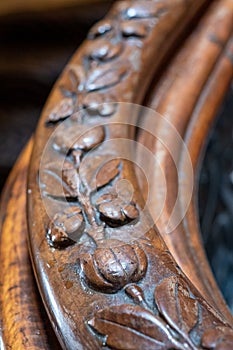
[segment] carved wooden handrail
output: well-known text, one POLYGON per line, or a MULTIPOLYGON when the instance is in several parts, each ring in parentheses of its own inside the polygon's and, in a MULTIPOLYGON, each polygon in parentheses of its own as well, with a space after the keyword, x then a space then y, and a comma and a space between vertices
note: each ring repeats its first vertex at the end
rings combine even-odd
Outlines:
MULTIPOLYGON (((28 265, 28 253, 25 246, 25 196, 26 176, 28 172, 28 207, 29 241, 34 271, 43 301, 57 337, 64 349, 98 349, 102 348, 131 349, 231 349, 233 342, 231 317, 215 285, 204 255, 197 250, 202 247, 199 240, 194 201, 185 218, 187 225, 179 224, 174 240, 171 235, 165 237, 169 250, 161 237, 165 222, 158 222, 158 230, 154 225, 144 201, 144 191, 139 187, 134 165, 135 154, 130 146, 135 127, 131 123, 135 106, 129 103, 140 103, 149 94, 148 104, 169 118, 169 106, 172 106, 171 121, 182 135, 191 154, 191 160, 195 169, 203 143, 193 124, 197 119, 203 128, 203 137, 210 127, 204 127, 206 122, 212 119, 227 89, 232 71, 232 44, 229 40, 232 32, 233 3, 229 0, 218 1, 208 12, 202 30, 188 40, 154 89, 148 91, 149 85, 175 45, 175 40, 206 1, 162 1, 118 2, 107 17, 90 31, 88 39, 77 52, 57 83, 43 112, 36 135, 29 170, 27 171, 30 146, 16 168, 17 178, 12 177, 3 200, 6 204, 1 209, 6 215, 2 216, 1 253, 2 274, 0 299, 2 312, 1 319, 3 346, 14 349, 59 349, 56 338, 47 327, 40 312, 41 307, 33 281, 33 275, 28 265), (184 78, 173 76, 182 61, 183 75, 190 67, 190 46, 195 49, 194 57, 203 59, 197 66, 198 83, 176 91, 168 86, 165 82, 184 83, 184 78), (173 104, 174 98, 181 95, 184 99, 188 94, 187 108, 184 112, 181 104, 173 104), (193 246, 195 250, 184 264, 179 255, 180 249, 188 255, 193 246), (221 88, 217 97, 210 106, 209 101, 218 82, 221 88), (221 28, 215 27, 212 35, 213 23, 221 16, 221 28), (9 308, 9 297, 18 304, 16 309, 9 308), (22 310, 24 316, 18 329, 16 321, 22 310), (25 300, 23 295, 27 284, 31 291, 25 300), (204 271, 200 271, 197 260, 206 267, 204 271), (19 262, 9 274, 8 271, 15 262, 19 262), (208 295, 212 285, 214 289, 213 297, 208 295), (184 238, 183 242, 178 241, 180 231, 184 238), (197 141, 197 153, 191 145, 197 141), (187 56, 185 66, 182 55, 187 56), (187 243, 188 233, 193 235, 187 243), (195 91, 195 100, 190 99, 195 91), (15 285, 13 273, 17 276, 15 285)), ((174 205, 174 170, 171 165, 171 173, 165 173, 172 191, 167 198, 174 205)), ((157 151, 158 143, 151 143, 140 134, 142 142, 157 151)), ((182 171, 185 163, 180 162, 177 170, 182 171)), ((169 155, 164 161, 164 170, 169 162, 169 155)), ((151 192, 158 194, 154 187, 151 192)))

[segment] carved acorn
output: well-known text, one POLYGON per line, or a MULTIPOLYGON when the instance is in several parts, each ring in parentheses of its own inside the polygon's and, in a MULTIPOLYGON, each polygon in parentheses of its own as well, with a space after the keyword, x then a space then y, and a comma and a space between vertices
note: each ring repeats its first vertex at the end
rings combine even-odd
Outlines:
POLYGON ((86 281, 89 286, 96 290, 107 293, 114 293, 130 283, 136 282, 144 277, 147 269, 147 258, 142 248, 135 243, 130 244, 115 240, 106 240, 100 242, 93 254, 89 253, 84 254, 81 260, 81 268, 86 281))

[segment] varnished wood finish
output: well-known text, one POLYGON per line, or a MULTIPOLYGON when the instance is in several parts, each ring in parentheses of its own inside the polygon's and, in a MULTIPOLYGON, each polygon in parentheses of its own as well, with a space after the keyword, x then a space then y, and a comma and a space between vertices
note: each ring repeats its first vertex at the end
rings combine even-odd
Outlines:
MULTIPOLYGON (((172 107, 171 120, 185 139, 196 174, 204 137, 227 89, 232 73, 232 2, 228 0, 215 1, 216 7, 208 11, 207 17, 177 56, 154 90, 148 92, 148 87, 172 47, 177 36, 205 1, 164 1, 119 2, 106 18, 91 30, 87 40, 78 51, 56 85, 43 112, 37 132, 29 170, 28 165, 30 145, 16 167, 5 191, 1 208, 3 224, 1 238, 1 319, 3 347, 15 349, 59 349, 57 338, 64 349, 188 349, 231 350, 233 345, 231 318, 213 280, 200 244, 195 207, 195 198, 176 235, 176 239, 168 241, 168 249, 161 237, 165 222, 155 227, 144 205, 143 193, 138 184, 133 164, 125 158, 135 156, 128 144, 122 141, 122 137, 129 140, 132 136, 132 127, 124 124, 130 121, 132 109, 111 102, 119 101, 141 103, 146 94, 151 97, 148 103, 169 119, 169 112, 172 107), (28 234, 34 271, 44 304, 56 334, 52 333, 44 316, 31 271, 25 237, 26 175, 29 175, 28 191, 28 234), (115 189, 118 180, 127 180, 133 190, 132 197, 128 198, 126 185, 118 198, 115 189), (50 150, 46 144, 58 125, 66 121, 53 139, 50 150), (192 68, 192 62, 196 62, 195 79, 183 78, 192 68), (49 149, 50 153, 46 159, 41 153, 49 149), (194 125, 198 121, 202 130, 201 134, 194 125), (77 112, 86 106, 81 119, 77 112), (62 178, 58 176, 63 159, 62 178), (179 254, 186 254, 187 259, 181 260, 179 254), (110 144, 104 141, 112 139, 118 141, 110 144), (198 267, 198 262, 204 266, 204 272, 198 267), (212 25, 220 18, 220 26, 212 25), (215 292, 210 297, 211 285, 215 292), (190 49, 196 50, 190 58, 190 49), (177 100, 182 96, 186 103, 177 100), (218 95, 213 96, 218 86, 218 95), (181 90, 182 83, 188 84, 181 90), (187 271, 185 276, 180 268, 187 271)), ((175 173, 165 151, 164 165, 169 188, 168 216, 176 192, 175 173)), ((144 140, 141 134, 142 141, 156 153, 158 145, 144 140)), ((181 172, 186 171, 182 160, 177 168, 181 172)), ((171 147, 176 146, 171 137, 171 147)), ((178 149, 177 157, 182 157, 178 149)))
MULTIPOLYGON (((204 2, 193 2, 175 1, 149 2, 119 2, 108 17, 91 30, 89 38, 78 51, 56 86, 43 113, 37 132, 29 175, 29 236, 32 259, 43 299, 58 336, 64 348, 97 349, 105 346, 116 349, 146 348, 151 349, 182 349, 217 348, 220 344, 230 349, 232 345, 232 331, 226 319, 211 307, 182 272, 173 259, 155 227, 150 227, 151 221, 147 212, 143 210, 143 200, 131 162, 123 159, 130 155, 131 150, 124 146, 124 142, 117 142, 111 147, 102 141, 132 137, 132 127, 112 126, 110 122, 120 123, 130 121, 130 109, 123 110, 119 105, 109 104, 114 101, 141 102, 154 75, 175 39, 175 29, 183 19, 190 18, 204 2), (56 125, 67 118, 66 125, 53 141, 50 155, 40 169, 40 161, 43 150, 56 125), (130 201, 126 198, 119 200, 114 192, 114 187, 119 179, 127 179, 133 187, 133 195, 130 201), (59 159, 65 159, 61 177, 63 190, 58 188, 59 159), (48 218, 44 205, 45 201, 50 202, 51 207, 56 210, 52 218, 48 218), (81 118, 74 114, 83 107, 87 107, 81 118), (96 104, 104 102, 107 109, 96 108, 96 104), (62 192, 72 205, 68 208, 62 196, 62 192), (111 121, 101 125, 103 116, 111 121), (97 172, 96 189, 93 185, 93 180, 97 172), (145 74, 150 66, 152 75, 145 74), (38 182, 38 170, 40 174, 40 189, 38 182), (139 234, 138 239, 128 238, 139 234), (117 20, 118 30, 113 24, 117 20), (163 40, 169 37, 165 46, 163 40)), ((205 84, 213 66, 221 52, 220 47, 210 40, 211 44, 204 66, 200 71, 201 85, 205 84)), ((230 10, 230 2, 221 1, 226 32, 230 32, 230 26, 225 7, 230 10)))
POLYGON ((26 350, 24 349, 45 350, 52 349, 57 350, 61 349, 59 345, 49 323, 37 290, 34 277, 32 271, 27 245, 27 239, 26 234, 27 230, 26 215, 26 184, 28 164, 32 148, 32 140, 25 150, 15 166, 6 185, 4 192, 1 198, 1 225, 0 248, 0 264, 1 268, 0 283, 0 303, 1 307, 0 318, 0 324, 1 328, 0 337, 1 350, 9 349, 26 350))
POLYGON ((193 113, 192 118, 185 136, 185 141, 189 151, 189 153, 193 163, 194 170, 196 174, 194 191, 194 195, 189 210, 187 211, 185 219, 187 223, 187 227, 191 244, 196 253, 196 261, 199 263, 200 269, 205 270, 205 276, 202 278, 207 280, 210 286, 209 291, 211 295, 215 294, 217 303, 221 308, 228 320, 232 323, 232 316, 221 297, 219 291, 215 282, 207 268, 206 262, 203 258, 205 255, 203 248, 203 244, 200 238, 200 232, 198 216, 197 203, 198 179, 201 161, 204 148, 208 139, 208 135, 215 119, 216 113, 224 99, 227 90, 232 80, 233 72, 233 62, 229 59, 232 55, 233 51, 233 43, 232 37, 225 51, 226 55, 218 63, 214 73, 207 85, 203 93, 204 97, 196 107, 193 113), (216 96, 216 91, 218 92, 216 96), (198 127, 200 125, 200 130, 198 127))
POLYGON ((24 14, 28 12, 31 13, 36 12, 41 13, 39 12, 51 11, 55 9, 72 7, 89 3, 91 5, 102 1, 100 0, 36 0, 32 1, 28 0, 2 0, 0 3, 0 16, 10 15, 15 14, 22 13, 24 14))
MULTIPOLYGON (((233 1, 221 1, 215 3, 207 16, 203 18, 198 27, 186 41, 184 45, 151 93, 147 105, 154 109, 173 125, 182 137, 186 139, 192 163, 197 177, 197 163, 201 153, 201 148, 207 137, 207 133, 211 126, 211 120, 215 118, 218 109, 231 82, 233 73, 232 56, 233 14, 233 1)), ((191 176, 185 171, 185 163, 182 159, 182 149, 177 149, 177 159, 175 165, 169 150, 177 147, 175 138, 170 138, 170 148, 166 150, 164 145, 154 137, 142 131, 139 137, 139 141, 151 150, 157 156, 163 175, 157 164, 150 164, 153 169, 153 182, 154 188, 150 189, 152 193, 151 211, 157 226, 174 257, 179 265, 206 299, 215 306, 219 305, 220 309, 231 323, 232 317, 221 297, 211 272, 205 255, 197 226, 198 221, 193 207, 196 199, 192 199, 192 207, 185 218, 171 234, 164 234, 164 228, 170 217, 176 201, 179 187, 182 192, 179 196, 181 201, 185 199, 187 190, 184 185, 178 183, 177 170, 180 178, 191 176), (157 218, 161 203, 161 195, 160 190, 163 186, 164 175, 166 179, 167 195, 162 214, 157 218), (176 169, 179 162, 180 169, 176 169)), ((158 135, 166 134, 167 123, 154 124, 158 135)), ((142 120, 141 128, 145 127, 142 120)), ((196 186, 193 193, 197 193, 196 186)))

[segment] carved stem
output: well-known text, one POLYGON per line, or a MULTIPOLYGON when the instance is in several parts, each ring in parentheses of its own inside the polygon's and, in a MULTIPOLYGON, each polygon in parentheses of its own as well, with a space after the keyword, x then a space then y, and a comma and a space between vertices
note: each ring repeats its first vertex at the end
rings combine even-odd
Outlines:
MULTIPOLYGON (((81 236, 80 242, 60 251, 51 249, 43 239, 47 219, 39 193, 37 178, 41 155, 49 135, 41 122, 32 159, 29 183, 33 196, 29 197, 29 212, 30 244, 35 267, 48 311, 54 324, 62 339, 65 348, 99 349, 98 337, 101 333, 105 338, 108 346, 116 349, 135 348, 135 337, 139 338, 136 348, 154 348, 159 343, 165 348, 171 348, 180 333, 185 338, 191 336, 191 331, 200 326, 198 330, 199 347, 202 347, 202 334, 214 325, 227 328, 220 331, 220 335, 232 333, 224 320, 201 297, 191 283, 175 263, 155 227, 150 228, 150 217, 142 212, 142 194, 138 185, 134 167, 130 161, 123 161, 118 178, 128 180, 134 189, 134 205, 123 207, 110 198, 102 198, 102 214, 112 218, 115 226, 107 219, 105 227, 108 239, 95 247, 91 244, 83 244, 81 236), (138 284, 144 291, 148 290, 147 300, 153 310, 154 303, 159 311, 159 316, 140 306, 129 303, 123 288, 130 283, 138 284), (52 269, 47 267, 47 261, 55 258, 64 268, 64 273, 60 274, 56 267, 52 269), (135 234, 141 238, 149 238, 151 245, 140 246, 140 242, 132 242, 135 234), (72 288, 67 292, 65 278, 72 281, 72 288), (175 329, 171 339, 168 327, 175 329), (123 242, 126 237, 130 237, 127 243, 123 242), (199 318, 199 307, 202 312, 199 318)), ((152 79, 181 30, 196 13, 197 8, 208 1, 165 0, 164 2, 150 1, 119 1, 115 6, 108 17, 92 29, 87 40, 82 46, 61 79, 60 84, 70 89, 70 75, 74 72, 77 79, 76 103, 56 87, 44 113, 43 122, 56 123, 66 118, 75 125, 77 129, 82 127, 99 126, 101 118, 108 117, 113 122, 120 124, 131 119, 130 109, 124 114, 119 106, 110 110, 95 106, 103 102, 108 105, 108 100, 136 103, 141 102, 152 79), (84 104, 91 107, 91 112, 85 108, 82 124, 72 115, 76 108, 82 108, 84 104), (50 108, 56 108, 56 113, 49 114, 50 108), (82 100, 79 106, 79 94, 81 90, 82 100), (120 38, 120 46, 116 45, 120 38), (115 25, 121 30, 116 31, 115 25)), ((90 153, 82 181, 90 187, 92 180, 90 174, 96 174, 106 154, 122 159, 122 137, 129 139, 132 134, 130 124, 127 128, 110 125, 105 140, 116 139, 116 144, 110 147, 101 140, 96 150, 90 153)), ((204 63, 197 75, 203 86, 221 51, 213 42, 210 51, 201 53, 207 55, 209 62, 204 57, 204 63)), ((83 192, 80 199, 88 220, 87 225, 95 223, 91 200, 83 192)), ((61 151, 53 147, 53 157, 61 157, 61 151)), ((176 96, 177 106, 174 105, 173 112, 178 106, 180 96, 176 96)), ((105 181, 100 187, 107 186, 110 181, 105 181)), ((130 154, 130 147, 126 148, 126 155, 130 154)), ((193 93, 193 83, 188 92, 193 93)), ((108 186, 105 195, 111 192, 108 186)), ((224 17, 229 25, 227 13, 224 17)), ((67 183, 72 183, 71 175, 67 183)), ((87 145, 81 144, 81 150, 87 145)), ((196 98, 191 105, 195 106, 196 98)), ((183 350, 187 347, 183 344, 183 350)))

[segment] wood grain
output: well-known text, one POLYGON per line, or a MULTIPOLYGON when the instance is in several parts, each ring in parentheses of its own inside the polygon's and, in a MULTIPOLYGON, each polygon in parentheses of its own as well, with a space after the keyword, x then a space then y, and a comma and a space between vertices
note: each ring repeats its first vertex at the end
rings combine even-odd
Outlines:
POLYGON ((26 184, 28 164, 32 148, 32 141, 30 141, 11 173, 1 198, 1 225, 0 248, 0 263, 1 267, 0 284, 0 298, 1 312, 0 316, 1 334, 1 349, 14 349, 21 350, 30 349, 37 350, 41 349, 45 350, 50 349, 59 350, 60 346, 57 342, 48 320, 39 296, 32 270, 28 251, 26 233, 27 229, 26 216, 26 184))
POLYGON ((61 8, 75 7, 79 5, 84 5, 87 3, 91 4, 101 2, 101 0, 32 0, 34 1, 26 0, 2 0, 0 3, 0 16, 13 15, 11 14, 24 13, 43 12, 50 11, 61 8))
MULTIPOLYGON (((84 45, 80 48, 56 85, 44 110, 37 133, 29 171, 28 165, 31 149, 31 143, 13 171, 2 198, 1 207, 2 228, 0 246, 2 273, 0 277, 0 291, 2 343, 8 349, 59 349, 57 338, 64 349, 164 349, 195 350, 232 349, 233 333, 230 316, 208 269, 199 238, 195 209, 195 197, 174 241, 167 247, 161 237, 165 222, 157 230, 144 206, 143 193, 138 184, 133 163, 124 158, 131 157, 131 148, 122 141, 122 137, 131 140, 132 128, 123 124, 130 121, 132 109, 116 106, 113 101, 140 102, 148 91, 149 84, 172 46, 173 40, 184 26, 178 24, 183 17, 185 24, 205 2, 189 1, 189 11, 185 1, 175 2, 118 2, 106 19, 91 30, 84 45), (29 208, 28 213, 30 250, 38 286, 51 323, 47 319, 40 301, 30 265, 26 241, 26 175, 30 177, 27 190, 29 208), (45 145, 58 125, 60 127, 52 140, 50 154, 44 164, 42 155, 45 145), (163 50, 157 51, 170 31, 174 31, 163 50), (79 108, 85 107, 81 118, 77 118, 79 108), (174 259, 177 253, 180 259, 178 266, 174 259), (44 207, 46 199, 52 207, 44 207), (49 328, 52 323, 57 336, 49 328), (189 279, 181 270, 186 268, 189 279), (181 261, 183 252, 188 258, 181 261), (104 141, 117 140, 111 144, 104 141), (60 168, 60 159, 65 162, 60 168), (158 59, 154 65, 154 54, 158 59), (180 29, 174 32, 176 24, 180 29), (53 215, 48 211, 56 209, 53 215), (136 52, 139 58, 134 61, 136 52), (211 287, 215 290, 210 296, 211 287)), ((178 55, 165 77, 151 94, 161 113, 171 120, 185 139, 196 173, 201 150, 213 117, 225 94, 232 74, 232 1, 221 0, 207 15, 202 24, 178 55), (197 120, 203 128, 201 134, 196 125, 197 120), (187 80, 190 71, 195 73, 193 79, 187 80), (190 48, 195 51, 190 59, 190 48)), ((169 157, 165 157, 164 166, 169 185, 168 213, 173 203, 176 190, 175 172, 169 157)), ((179 171, 185 173, 185 163, 180 162, 179 171)), ((182 150, 178 148, 177 157, 182 159, 182 150)), ((170 147, 176 147, 174 140, 170 137, 170 147)), ((159 178, 155 177, 157 187, 155 197, 158 189, 159 178)), ((158 152, 157 143, 154 152, 158 152)))
MULTIPOLYGON (((201 156, 201 147, 207 139, 207 133, 211 126, 210 121, 214 119, 226 93, 232 78, 232 37, 233 9, 231 1, 215 2, 206 17, 202 19, 197 29, 193 32, 166 71, 151 93, 146 105, 156 110, 165 119, 170 122, 184 139, 188 135, 188 149, 194 169, 195 177, 197 177, 197 163, 201 156)), ((232 317, 221 296, 215 282, 204 252, 201 239, 196 226, 198 222, 197 215, 191 214, 196 199, 192 199, 192 209, 188 210, 188 216, 169 234, 164 234, 164 228, 170 217, 177 199, 179 187, 180 185, 182 193, 179 194, 179 199, 184 207, 187 198, 188 188, 178 182, 178 177, 183 178, 190 176, 185 169, 187 162, 182 157, 182 149, 177 148, 181 146, 175 142, 176 135, 171 135, 166 144, 171 146, 166 150, 164 145, 152 135, 147 135, 142 131, 139 137, 139 141, 150 149, 155 154, 163 172, 162 177, 158 164, 150 165, 153 169, 153 184, 151 189, 152 195, 151 211, 157 226, 170 250, 179 265, 206 299, 221 310, 231 323, 232 317), (164 176, 167 184, 167 194, 163 210, 158 219, 158 213, 161 207, 161 195, 160 190, 163 186, 164 176), (170 149, 176 149, 177 159, 172 159, 170 149)), ((167 124, 162 122, 155 125, 157 135, 165 135, 167 124)), ((145 127, 142 121, 141 128, 145 127)), ((195 186, 194 193, 198 191, 195 186)))
MULTIPOLYGON (((123 350, 136 348, 159 349, 185 349, 216 348, 220 344, 230 349, 232 345, 232 329, 224 316, 215 309, 204 299, 177 265, 144 207, 143 197, 136 178, 134 166, 127 160, 132 151, 121 139, 131 140, 132 126, 121 127, 123 123, 130 122, 131 110, 113 103, 118 101, 137 103, 141 102, 155 73, 161 66, 179 31, 174 30, 193 16, 205 2, 189 1, 189 8, 184 1, 166 1, 160 2, 146 1, 142 2, 119 2, 105 19, 92 28, 88 35, 88 39, 80 48, 56 85, 44 110, 38 128, 29 173, 29 239, 32 259, 44 303, 63 347, 69 349, 97 349, 106 347, 123 350), (125 188, 122 196, 118 197, 116 189, 117 182, 125 180, 132 186, 132 197, 127 198, 125 188), (48 158, 41 158, 48 140, 48 158), (211 334, 214 326, 218 331, 215 335, 211 334), (78 111, 84 108, 81 117, 78 111), (108 140, 117 140, 109 145, 108 140), (55 139, 51 136, 55 130, 55 139)), ((209 40, 213 45, 209 52, 204 44, 205 61, 198 74, 203 86, 221 52, 218 45, 209 40)), ((221 6, 214 10, 209 17, 218 18, 219 12, 223 13, 224 34, 230 32, 231 24, 226 10, 231 8, 229 2, 221 1, 221 6)), ((189 92, 193 86, 191 82, 189 92)))

